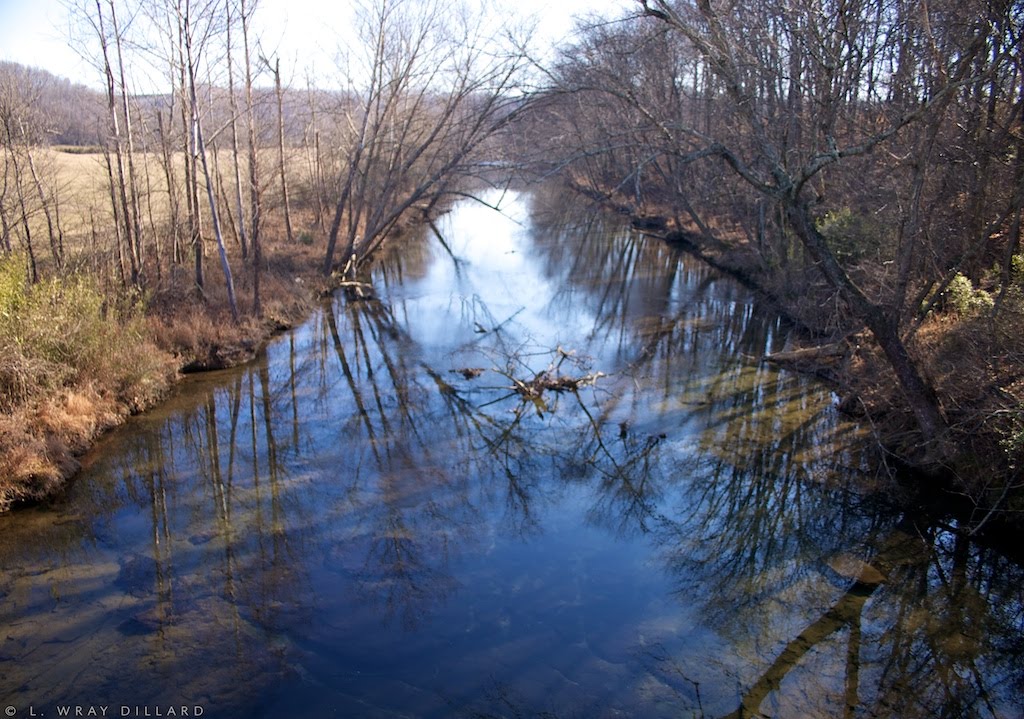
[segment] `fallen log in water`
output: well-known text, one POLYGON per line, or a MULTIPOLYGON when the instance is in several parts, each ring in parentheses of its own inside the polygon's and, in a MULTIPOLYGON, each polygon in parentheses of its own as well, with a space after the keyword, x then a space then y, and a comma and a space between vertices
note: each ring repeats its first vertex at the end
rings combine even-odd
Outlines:
POLYGON ((831 343, 831 344, 786 351, 782 351, 763 355, 761 360, 782 366, 811 363, 829 363, 844 356, 848 349, 841 343, 831 343))

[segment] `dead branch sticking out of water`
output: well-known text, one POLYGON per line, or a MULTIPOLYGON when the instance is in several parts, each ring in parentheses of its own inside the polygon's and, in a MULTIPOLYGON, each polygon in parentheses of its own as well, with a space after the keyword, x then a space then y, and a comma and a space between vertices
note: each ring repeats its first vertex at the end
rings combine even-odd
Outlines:
POLYGON ((346 298, 351 301, 370 300, 377 299, 374 286, 368 283, 351 280, 349 281, 338 281, 334 283, 334 286, 343 290, 346 298))
POLYGON ((545 391, 564 392, 574 392, 583 387, 594 384, 598 378, 605 376, 603 372, 593 372, 577 377, 563 375, 544 370, 528 380, 521 380, 514 377, 509 377, 513 383, 512 389, 525 398, 533 398, 542 397, 545 391))
POLYGON ((583 387, 594 384, 598 378, 605 376, 603 372, 590 372, 577 376, 566 375, 561 373, 561 367, 566 360, 571 360, 572 365, 579 363, 574 351, 566 351, 562 347, 558 347, 555 352, 558 358, 557 362, 553 361, 546 369, 539 372, 529 379, 521 379, 516 377, 509 372, 500 372, 513 383, 510 389, 525 399, 535 400, 541 400, 545 392, 550 391, 558 393, 575 392, 583 387))

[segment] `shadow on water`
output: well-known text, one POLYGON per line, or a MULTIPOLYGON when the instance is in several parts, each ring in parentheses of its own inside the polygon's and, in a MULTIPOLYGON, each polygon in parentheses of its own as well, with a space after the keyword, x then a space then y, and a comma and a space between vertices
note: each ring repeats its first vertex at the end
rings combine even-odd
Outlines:
POLYGON ((246 367, 192 379, 165 406, 108 437, 86 461, 86 469, 61 503, 0 518, 0 702, 52 712, 60 705, 203 706, 206 716, 698 716, 1016 716, 1024 712, 1021 566, 940 526, 921 524, 887 505, 864 430, 837 417, 828 389, 755 361, 786 343, 786 329, 737 286, 673 250, 558 198, 538 193, 508 196, 504 215, 466 202, 380 265, 374 278, 384 302, 332 302, 246 367))

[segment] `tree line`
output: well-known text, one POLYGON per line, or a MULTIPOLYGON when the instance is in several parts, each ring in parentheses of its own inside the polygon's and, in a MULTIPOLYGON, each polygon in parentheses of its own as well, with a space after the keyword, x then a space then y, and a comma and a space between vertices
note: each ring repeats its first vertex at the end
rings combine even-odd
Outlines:
POLYGON ((252 311, 259 314, 261 258, 270 214, 283 220, 282 242, 323 237, 320 266, 325 274, 341 267, 352 273, 411 212, 428 212, 463 177, 475 174, 487 141, 523 109, 521 85, 528 58, 511 31, 480 12, 442 0, 368 0, 355 7, 356 40, 340 50, 337 66, 299 76, 299 67, 273 50, 253 30, 258 0, 166 0, 160 1, 76 0, 67 6, 83 31, 83 53, 93 62, 105 88, 102 96, 78 91, 74 101, 90 105, 76 116, 74 137, 53 135, 37 85, 52 95, 70 96, 60 81, 10 65, 1 68, 4 169, 2 194, 3 250, 25 252, 29 280, 38 281, 41 264, 60 274, 71 251, 63 246, 66 223, 52 217, 72 201, 60 195, 67 178, 34 171, 41 149, 62 139, 97 146, 108 198, 77 211, 89 215, 92 228, 80 232, 76 249, 93 243, 107 248, 116 283, 123 288, 146 289, 176 269, 189 266, 193 286, 202 294, 208 282, 207 256, 214 247, 232 313, 239 316, 232 280, 239 263, 250 278, 252 311), (296 229, 296 203, 313 217, 305 231, 296 229), (39 253, 49 239, 50 250, 44 262, 39 253))
MULTIPOLYGON (((695 0, 639 0, 616 22, 591 23, 549 71, 550 89, 525 133, 543 148, 545 171, 566 175, 576 186, 639 215, 660 215, 675 231, 745 275, 822 341, 859 341, 862 331, 882 355, 898 399, 912 416, 918 464, 934 467, 953 464, 964 419, 920 347, 922 327, 962 289, 988 323, 988 333, 1006 334, 998 360, 1019 366, 1021 348, 1008 337, 1020 330, 1020 236, 1024 182, 1024 52, 1024 6, 1009 1, 881 0, 762 0, 740 4, 695 0)), ((1016 395, 980 420, 998 424, 1005 440, 1020 432, 1021 404, 1016 395)), ((1017 391, 1015 372, 1007 371, 984 390, 996 394, 1017 391)))
POLYGON ((2 252, 24 254, 28 281, 89 264, 123 292, 143 291, 184 275, 200 298, 209 292, 208 254, 217 248, 217 276, 233 315, 260 314, 265 242, 312 247, 320 273, 342 272, 351 280, 384 241, 414 215, 429 216, 443 200, 510 159, 621 208, 687 242, 760 288, 819 342, 846 348, 845 380, 856 383, 858 367, 881 365, 874 379, 896 391, 876 393, 884 413, 911 418, 902 445, 912 462, 930 468, 958 466, 966 444, 983 435, 1013 474, 1024 438, 1021 386, 1024 261, 1020 241, 1024 188, 1024 52, 1024 8, 1008 0, 758 0, 740 5, 702 0, 633 0, 618 18, 591 18, 550 63, 539 63, 506 18, 444 0, 361 0, 355 12, 355 39, 340 49, 336 65, 301 77, 297 66, 271 49, 253 30, 259 0, 75 0, 69 5, 88 38, 85 49, 105 87, 98 102, 75 101, 94 128, 103 192, 76 208, 43 149, 56 141, 39 82, 9 66, 0 67, 0 132, 4 161, 0 206, 2 252))

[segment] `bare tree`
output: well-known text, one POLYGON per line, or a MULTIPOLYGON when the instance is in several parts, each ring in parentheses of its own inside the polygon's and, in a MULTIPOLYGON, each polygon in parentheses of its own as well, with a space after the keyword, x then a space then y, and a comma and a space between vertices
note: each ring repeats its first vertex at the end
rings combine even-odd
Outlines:
POLYGON ((352 101, 340 118, 350 129, 349 150, 329 233, 323 268, 325 275, 333 271, 338 239, 343 238, 343 261, 352 271, 378 247, 406 211, 420 203, 427 203, 451 186, 479 146, 525 108, 525 100, 515 92, 527 59, 520 49, 511 43, 502 51, 486 45, 502 38, 487 32, 482 17, 459 13, 438 2, 413 3, 406 0, 382 0, 374 5, 360 6, 360 28, 367 53, 362 69, 350 68, 349 84, 352 101))
POLYGON ((41 90, 27 74, 18 72, 12 67, 0 68, 0 143, 4 156, 3 190, 0 194, 0 202, 3 221, 3 246, 7 251, 11 251, 11 235, 16 227, 20 227, 20 239, 28 257, 30 280, 36 282, 39 276, 36 252, 33 240, 35 218, 41 214, 44 218, 54 266, 59 273, 64 269, 63 235, 57 214, 56 191, 53 182, 45 182, 36 163, 37 150, 44 142, 44 120, 34 108, 41 90))
MULTIPOLYGON (((121 108, 124 125, 124 134, 128 168, 128 195, 131 217, 131 230, 132 254, 138 265, 139 273, 141 273, 144 260, 144 248, 140 204, 140 194, 135 164, 135 151, 132 118, 129 102, 129 91, 125 73, 125 64, 122 35, 117 16, 114 0, 107 0, 113 32, 113 39, 116 52, 121 108)), ((102 16, 100 18, 102 28, 102 16)))
MULTIPOLYGON (((979 204, 963 208, 964 221, 981 241, 959 252, 929 240, 925 208, 939 190, 936 148, 957 125, 973 126, 975 136, 983 135, 989 108, 1002 106, 990 78, 1008 73, 1019 39, 1007 30, 1019 26, 1008 6, 962 9, 950 3, 827 2, 766 0, 727 7, 705 0, 638 0, 639 16, 590 30, 555 71, 557 89, 547 102, 574 153, 566 159, 574 175, 593 188, 628 199, 634 209, 666 202, 682 214, 676 225, 694 227, 704 241, 721 252, 735 246, 737 236, 751 239, 761 266, 754 271, 774 277, 775 287, 821 285, 821 300, 843 308, 837 321, 848 333, 858 324, 867 328, 879 346, 914 417, 932 466, 950 458, 946 421, 939 399, 906 346, 906 317, 923 296, 909 290, 934 291, 936 279, 970 258, 984 258, 990 239, 1006 229, 1014 193, 1000 192, 1003 209, 983 223, 979 204), (829 206, 872 223, 869 207, 902 232, 895 242, 872 232, 878 255, 872 270, 823 228, 829 206), (897 202, 881 188, 910 172, 911 197, 896 183, 897 202), (971 105, 978 110, 969 123, 951 120, 971 105), (907 162, 879 163, 877 157, 885 151, 907 162), (979 99, 965 103, 969 88, 979 99)), ((1014 109, 1001 116, 1012 127, 1014 109)), ((995 146, 1007 147, 1006 135, 995 146)))
POLYGON ((253 97, 253 77, 251 61, 250 23, 256 4, 248 4, 246 0, 240 0, 240 18, 242 27, 245 74, 245 84, 250 208, 250 221, 253 279, 253 310, 257 317, 261 315, 260 279, 262 256, 260 232, 261 228, 261 202, 260 198, 258 153, 255 112, 253 97))
POLYGON ((277 117, 279 163, 278 167, 280 180, 287 241, 290 243, 294 242, 294 235, 292 225, 289 192, 286 168, 285 139, 285 126, 283 104, 283 94, 280 69, 280 59, 278 56, 272 64, 267 58, 263 58, 263 62, 274 75, 277 117))
POLYGON ((233 319, 237 322, 239 318, 232 273, 225 248, 215 194, 215 180, 210 171, 196 87, 196 74, 201 57, 214 26, 215 10, 212 1, 208 4, 194 7, 190 0, 186 0, 183 15, 178 19, 182 32, 187 70, 192 148, 193 155, 199 158, 204 174, 210 213, 233 319))
POLYGON ((108 142, 111 147, 114 172, 110 172, 110 179, 114 184, 111 195, 114 202, 113 215, 120 218, 123 228, 123 238, 129 261, 131 282, 135 287, 141 284, 141 266, 139 226, 136 221, 138 205, 135 194, 129 201, 129 189, 135 187, 126 169, 126 157, 131 155, 130 146, 126 148, 122 123, 128 121, 120 116, 117 105, 119 94, 123 101, 123 107, 127 108, 126 91, 123 86, 124 82, 120 32, 114 17, 114 4, 108 0, 109 11, 114 28, 113 35, 119 61, 118 72, 122 80, 122 92, 118 93, 115 78, 115 69, 111 61, 106 16, 100 0, 95 0, 95 17, 83 5, 82 15, 92 26, 100 44, 103 72, 106 82, 106 90, 108 125, 108 142))
POLYGON ((316 225, 323 230, 325 209, 324 204, 324 172, 321 151, 321 138, 317 115, 317 96, 314 90, 311 77, 307 74, 307 104, 309 115, 309 121, 304 133, 304 143, 306 154, 309 187, 312 199, 316 225))
POLYGON ((226 48, 226 61, 228 72, 228 88, 231 117, 230 121, 232 156, 232 161, 235 185, 235 196, 238 220, 238 234, 243 260, 248 257, 248 240, 246 236, 239 155, 237 124, 238 111, 234 80, 234 70, 232 56, 233 48, 231 34, 233 23, 231 11, 231 0, 225 0, 226 48))

